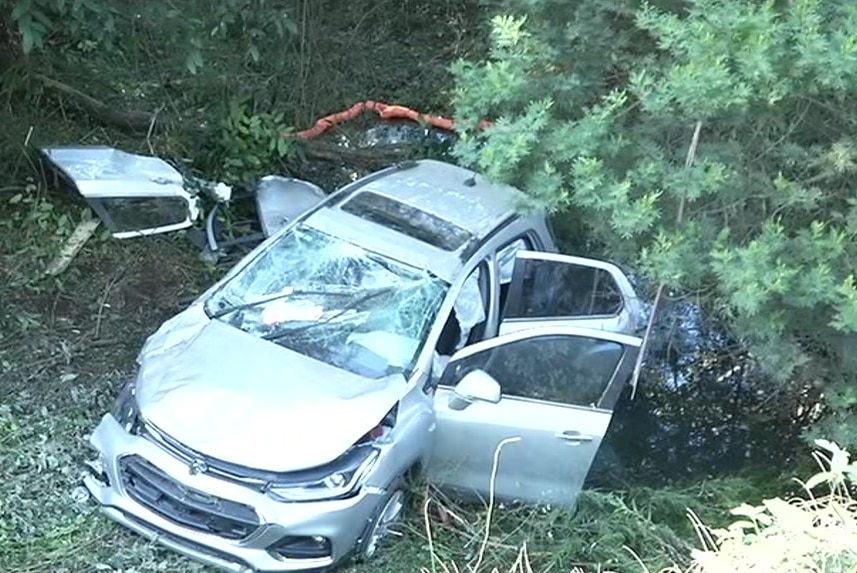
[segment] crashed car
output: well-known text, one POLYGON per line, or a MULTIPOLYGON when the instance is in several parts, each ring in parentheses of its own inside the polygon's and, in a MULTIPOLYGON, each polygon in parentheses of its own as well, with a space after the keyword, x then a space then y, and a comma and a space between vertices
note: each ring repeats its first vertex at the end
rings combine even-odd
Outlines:
POLYGON ((286 571, 325 568, 352 556, 372 557, 402 511, 408 479, 417 474, 452 494, 534 504, 573 505, 634 365, 641 342, 635 335, 641 306, 626 276, 611 263, 558 254, 543 213, 518 210, 521 193, 463 168, 429 159, 393 166, 344 186, 268 238, 185 310, 162 325, 140 350, 136 375, 125 384, 112 412, 105 415, 89 439, 95 451, 84 484, 110 518, 191 558, 230 571, 286 571))

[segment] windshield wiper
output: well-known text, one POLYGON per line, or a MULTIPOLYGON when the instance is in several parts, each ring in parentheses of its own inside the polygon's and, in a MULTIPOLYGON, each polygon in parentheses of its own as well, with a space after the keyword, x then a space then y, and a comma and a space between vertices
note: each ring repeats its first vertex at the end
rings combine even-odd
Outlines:
POLYGON ((266 304, 274 301, 293 296, 320 295, 345 296, 350 296, 354 294, 353 290, 338 292, 334 290, 297 290, 291 289, 263 299, 238 305, 227 307, 209 315, 209 319, 218 319, 228 314, 266 304))
POLYGON ((357 299, 331 316, 323 320, 315 321, 297 328, 287 329, 283 331, 272 333, 261 337, 266 340, 276 340, 284 336, 306 331, 314 327, 323 325, 331 322, 360 305, 381 295, 389 292, 399 287, 392 286, 380 287, 365 295, 357 299))

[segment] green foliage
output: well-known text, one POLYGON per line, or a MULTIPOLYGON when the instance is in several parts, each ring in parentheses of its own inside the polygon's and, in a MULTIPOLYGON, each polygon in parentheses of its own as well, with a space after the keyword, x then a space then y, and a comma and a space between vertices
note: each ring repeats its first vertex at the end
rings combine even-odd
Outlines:
POLYGON ((232 100, 218 131, 212 159, 207 160, 209 164, 221 168, 215 170, 214 174, 228 181, 241 182, 252 181, 263 175, 282 170, 281 160, 294 151, 297 145, 295 139, 288 135, 292 130, 285 124, 283 112, 265 112, 253 113, 246 101, 232 100))
POLYGON ((225 0, 214 5, 214 26, 209 33, 210 38, 224 37, 231 38, 240 38, 244 44, 248 59, 255 63, 259 62, 262 57, 260 50, 260 45, 264 45, 264 40, 284 42, 289 37, 298 35, 297 25, 290 13, 281 8, 270 11, 263 10, 259 0, 225 0))
POLYGON ((695 569, 702 573, 721 573, 746 570, 797 573, 816 571, 823 573, 845 573, 857 570, 857 508, 845 485, 857 479, 857 463, 849 462, 849 453, 828 440, 816 440, 817 447, 827 451, 829 456, 817 455, 823 470, 805 483, 807 498, 787 501, 779 497, 764 500, 760 505, 741 504, 730 512, 738 519, 725 528, 711 529, 704 526, 697 520, 700 536, 706 544, 706 550, 694 552, 695 569), (828 485, 828 495, 814 496, 812 490, 822 485, 828 485))
POLYGON ((114 39, 117 11, 110 3, 96 0, 5 0, 4 4, 10 9, 11 20, 20 36, 21 50, 26 54, 45 48, 48 42, 67 44, 72 48, 85 52, 110 44, 114 39))
MULTIPOLYGON (((728 321, 736 338, 746 342, 764 370, 797 388, 809 383, 825 385, 828 408, 855 426, 853 406, 830 398, 857 379, 854 368, 843 366, 848 352, 842 342, 857 324, 857 290, 853 278, 857 264, 857 204, 852 183, 857 166, 853 134, 857 121, 851 102, 857 94, 857 4, 845 0, 825 1, 663 0, 647 2, 589 0, 571 4, 550 0, 491 3, 504 16, 493 18, 493 50, 483 62, 460 62, 454 66, 456 115, 467 129, 455 152, 460 161, 526 190, 532 198, 584 227, 584 244, 643 271, 650 281, 696 300, 728 321), (482 117, 496 119, 496 126, 481 132, 474 127, 482 117)), ((828 434, 844 445, 857 445, 857 434, 828 434)))
POLYGON ((31 181, 17 192, 7 197, 0 197, 0 226, 0 278, 7 287, 18 288, 25 286, 34 287, 43 277, 43 273, 50 260, 55 256, 81 220, 92 215, 87 207, 71 206, 47 197, 42 189, 31 181))

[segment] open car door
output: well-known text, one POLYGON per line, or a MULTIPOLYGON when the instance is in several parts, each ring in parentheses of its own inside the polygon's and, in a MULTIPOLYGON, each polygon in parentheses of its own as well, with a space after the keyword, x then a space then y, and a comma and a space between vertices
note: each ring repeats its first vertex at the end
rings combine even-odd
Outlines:
POLYGON ((116 238, 125 238, 163 233, 190 227, 200 215, 199 199, 184 188, 182 174, 161 158, 132 154, 104 146, 48 147, 41 150, 42 154, 84 198, 116 238))
POLYGON ((584 327, 630 334, 635 333, 641 314, 641 305, 627 277, 618 267, 605 261, 545 252, 520 250, 516 253, 508 291, 501 312, 499 334, 540 326, 557 325, 584 327))
POLYGON ((550 326, 508 333, 467 347, 454 355, 444 370, 434 397, 437 424, 432 453, 426 468, 429 479, 440 486, 464 495, 473 494, 488 496, 492 490, 497 499, 559 505, 574 504, 611 419, 613 408, 633 368, 641 339, 615 333, 563 326, 550 326), (492 478, 498 448, 496 475, 492 478))

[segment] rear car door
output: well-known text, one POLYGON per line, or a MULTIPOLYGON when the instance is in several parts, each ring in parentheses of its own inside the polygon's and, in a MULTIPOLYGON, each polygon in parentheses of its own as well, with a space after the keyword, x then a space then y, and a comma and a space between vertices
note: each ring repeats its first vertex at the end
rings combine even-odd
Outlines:
POLYGON ((562 325, 596 329, 629 334, 635 332, 641 313, 641 305, 626 275, 616 266, 605 261, 537 251, 519 250, 516 254, 509 287, 501 311, 499 333, 503 334, 538 326, 562 325))
POLYGON ((619 334, 564 326, 551 326, 510 333, 469 346, 454 355, 444 370, 435 394, 436 426, 432 453, 426 468, 429 479, 440 486, 461 494, 487 496, 492 490, 498 499, 571 506, 575 501, 611 419, 613 407, 633 367, 640 344, 640 339, 619 334), (455 387, 467 374, 481 370, 500 384, 500 398, 496 403, 475 401, 463 409, 452 407, 457 396, 455 387))

